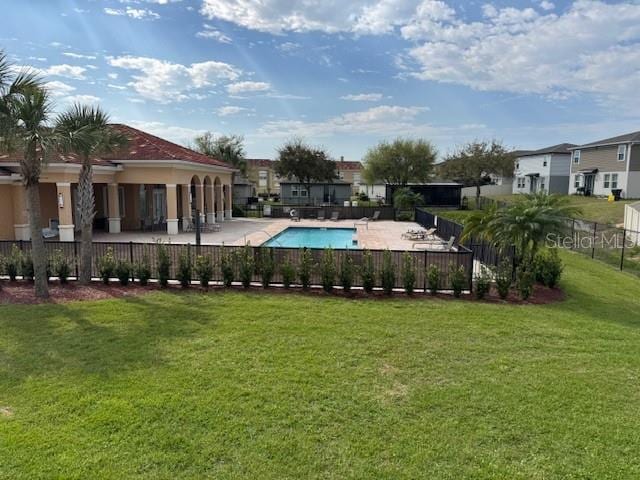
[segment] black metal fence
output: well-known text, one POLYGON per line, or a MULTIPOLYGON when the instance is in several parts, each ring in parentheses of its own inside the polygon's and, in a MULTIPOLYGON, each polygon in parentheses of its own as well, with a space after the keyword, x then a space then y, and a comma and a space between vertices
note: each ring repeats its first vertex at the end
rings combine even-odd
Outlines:
POLYGON ((447 240, 454 236, 456 244, 460 247, 461 245, 473 252, 474 258, 483 264, 489 266, 496 266, 506 258, 513 265, 515 254, 513 247, 506 251, 500 250, 493 245, 487 242, 472 238, 468 239, 461 243, 461 239, 464 231, 464 226, 456 222, 431 213, 421 208, 417 208, 415 214, 416 222, 425 228, 436 228, 436 235, 442 239, 447 240))
POLYGON ((378 220, 395 220, 397 214, 393 206, 381 206, 377 207, 363 206, 351 206, 347 207, 343 206, 329 206, 323 207, 274 205, 270 209, 270 216, 273 218, 289 218, 291 214, 291 210, 295 210, 299 217, 305 219, 316 219, 320 213, 326 219, 330 218, 333 213, 337 211, 338 219, 360 219, 365 217, 370 218, 378 212, 378 220))
MULTIPOLYGON (((282 273, 279 267, 288 262, 297 269, 301 261, 302 249, 209 245, 200 246, 172 244, 162 244, 167 250, 171 261, 170 278, 176 280, 180 255, 184 252, 188 252, 193 262, 198 255, 209 256, 214 267, 212 282, 222 282, 221 264, 224 257, 228 255, 232 259, 235 270, 235 279, 239 279, 239 255, 244 248, 249 248, 254 258, 255 270, 252 282, 260 282, 259 266, 264 250, 268 251, 277 267, 272 282, 276 284, 282 283, 282 273)), ((390 251, 396 275, 395 287, 403 288, 401 272, 405 254, 410 258, 416 274, 416 290, 427 290, 426 270, 432 265, 437 265, 441 275, 440 286, 442 290, 451 290, 451 274, 455 268, 464 267, 467 279, 466 290, 470 291, 472 287, 473 251, 462 247, 455 251, 390 251)), ((98 261, 110 248, 116 260, 126 261, 133 264, 147 260, 151 266, 152 278, 157 278, 157 259, 159 243, 126 243, 108 242, 93 244, 93 257, 92 276, 99 277, 98 261)), ((72 275, 77 277, 80 246, 78 242, 63 242, 54 241, 44 243, 51 259, 55 253, 62 254, 71 266, 72 275)), ((353 287, 362 287, 362 276, 357 272, 361 271, 366 250, 334 249, 333 253, 336 271, 339 272, 342 264, 348 256, 353 262, 355 272, 353 282, 353 287)), ((320 265, 324 254, 324 249, 309 249, 313 260, 311 283, 319 286, 322 282, 320 265)), ((375 288, 382 288, 381 275, 385 250, 369 250, 374 268, 375 288)), ((30 242, 24 241, 0 241, 0 254, 4 257, 11 255, 12 246, 16 245, 22 254, 29 255, 31 247, 30 242)), ((339 285, 337 275, 335 285, 339 285)))
POLYGON ((567 219, 567 236, 560 236, 549 240, 562 248, 568 248, 572 250, 602 261, 617 268, 640 276, 640 231, 621 228, 614 225, 605 224, 579 219, 567 219))

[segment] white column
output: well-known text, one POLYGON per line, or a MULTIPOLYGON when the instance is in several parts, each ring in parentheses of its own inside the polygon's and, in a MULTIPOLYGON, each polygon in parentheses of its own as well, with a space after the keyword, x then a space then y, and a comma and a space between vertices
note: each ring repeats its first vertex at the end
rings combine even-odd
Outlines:
POLYGON ((182 203, 182 210, 183 230, 185 226, 191 223, 191 201, 190 184, 181 185, 182 203))
POLYGON ((119 185, 116 183, 112 183, 108 185, 107 193, 108 191, 108 213, 109 233, 121 233, 121 224, 119 200, 119 185))
POLYGON ((223 197, 223 189, 222 184, 215 185, 216 190, 215 195, 216 200, 215 203, 216 215, 218 222, 224 222, 223 197))
POLYGON ((178 234, 177 201, 177 191, 176 184, 166 184, 167 220, 167 233, 170 235, 174 235, 178 234))
POLYGON ((56 182, 57 194, 57 199, 59 227, 59 235, 60 241, 74 241, 73 207, 71 195, 71 183, 56 182))
POLYGON ((226 186, 225 199, 225 208, 226 206, 225 214, 225 218, 228 219, 232 219, 232 188, 231 184, 226 186))

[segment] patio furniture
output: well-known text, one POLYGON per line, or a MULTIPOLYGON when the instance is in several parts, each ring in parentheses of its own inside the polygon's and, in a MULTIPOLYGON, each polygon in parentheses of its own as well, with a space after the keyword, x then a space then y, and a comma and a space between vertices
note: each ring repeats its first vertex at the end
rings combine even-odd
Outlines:
POLYGON ((59 236, 59 220, 57 219, 50 219, 49 223, 49 227, 45 228, 42 229, 42 234, 43 238, 48 239, 54 238, 58 236, 59 236))
POLYGON ((339 219, 339 212, 337 211, 333 211, 331 214, 330 220, 333 221, 338 221, 339 219))
POLYGON ((379 220, 379 219, 381 212, 382 211, 374 211, 374 212, 373 216, 369 218, 369 221, 375 221, 379 220))
POLYGON ((191 219, 187 218, 186 217, 183 221, 183 231, 186 232, 192 232, 196 229, 195 228, 194 224, 191 219))
POLYGON ((413 243, 412 248, 416 249, 427 250, 433 249, 438 250, 442 250, 448 252, 452 250, 455 242, 455 236, 451 236, 447 242, 441 241, 436 241, 432 240, 415 242, 413 243), (415 247, 418 246, 418 248, 415 247))
POLYGON ((153 229, 153 219, 150 217, 145 217, 142 221, 142 230, 145 231, 152 231, 153 229))
POLYGON ((410 229, 405 233, 401 235, 401 238, 407 240, 415 240, 413 241, 423 240, 436 241, 435 233, 437 228, 431 228, 426 230, 416 230, 410 229))
POLYGON ((289 213, 291 221, 297 222, 301 221, 300 220, 299 212, 295 209, 292 209, 289 213))
POLYGON ((202 232, 209 233, 213 233, 221 231, 222 227, 223 226, 219 223, 204 223, 200 226, 202 227, 202 232))
POLYGON ((163 216, 158 217, 160 218, 154 219, 154 221, 152 227, 152 231, 154 231, 156 229, 161 230, 164 228, 165 220, 163 216))
POLYGON ((317 220, 320 221, 325 221, 325 214, 324 210, 322 210, 318 212, 317 216, 317 220))

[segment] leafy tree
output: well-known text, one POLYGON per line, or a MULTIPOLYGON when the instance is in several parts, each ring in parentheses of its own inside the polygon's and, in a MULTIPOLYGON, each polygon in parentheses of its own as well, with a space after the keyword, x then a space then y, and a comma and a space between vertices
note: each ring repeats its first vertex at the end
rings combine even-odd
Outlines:
POLYGON ((218 159, 227 163, 238 169, 242 175, 246 175, 247 164, 244 146, 244 137, 240 135, 223 135, 216 137, 213 133, 209 131, 195 138, 193 149, 205 155, 218 159))
POLYGON ((59 149, 66 153, 75 153, 81 158, 82 164, 79 176, 78 187, 78 218, 81 228, 81 237, 79 283, 88 284, 91 279, 92 247, 93 222, 95 215, 95 197, 93 183, 92 159, 97 156, 114 152, 126 145, 128 141, 127 137, 109 126, 109 116, 98 107, 76 104, 57 117, 54 130, 59 149))
POLYGON ((476 187, 476 205, 478 203, 481 192, 480 188, 486 181, 486 177, 490 175, 513 176, 515 156, 505 148, 499 141, 492 141, 476 141, 466 144, 453 153, 449 155, 439 167, 441 176, 467 185, 476 187))
POLYGON ((312 147, 306 144, 300 139, 295 139, 284 144, 278 151, 278 157, 274 167, 277 174, 281 177, 290 178, 294 178, 306 187, 305 188, 310 196, 311 185, 316 182, 331 181, 337 179, 336 166, 336 162, 331 160, 327 152, 320 148, 312 147))
POLYGON ((393 203, 396 208, 404 210, 413 210, 417 206, 424 203, 423 197, 418 193, 414 192, 408 187, 403 187, 395 191, 393 197, 393 203))
POLYGON ((517 264, 522 264, 526 268, 532 265, 534 257, 549 234, 559 234, 567 228, 567 219, 575 216, 581 211, 569 203, 567 198, 557 195, 551 195, 541 192, 536 194, 524 195, 514 203, 503 209, 499 209, 494 206, 484 211, 476 211, 466 219, 462 240, 473 237, 487 240, 504 250, 515 245, 517 264))
POLYGON ((20 170, 27 195, 27 205, 32 245, 32 256, 34 268, 34 283, 35 295, 40 298, 48 298, 47 256, 41 230, 40 195, 40 177, 45 156, 52 143, 51 132, 47 125, 51 112, 50 98, 42 80, 31 70, 23 69, 16 73, 4 52, 0 51, 0 150, 9 151, 20 150, 24 153, 20 161, 20 170))
POLYGON ((382 142, 368 151, 364 158, 364 177, 369 184, 384 181, 385 183, 404 186, 411 182, 426 182, 432 175, 437 154, 437 150, 430 142, 423 140, 415 140, 399 138, 390 143, 382 142))

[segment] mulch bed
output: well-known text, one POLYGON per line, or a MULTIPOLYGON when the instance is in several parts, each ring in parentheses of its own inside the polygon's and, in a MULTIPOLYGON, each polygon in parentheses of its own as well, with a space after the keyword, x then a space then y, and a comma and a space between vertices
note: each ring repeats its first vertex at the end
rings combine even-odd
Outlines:
MULTIPOLYGON (((288 289, 274 287, 267 289, 263 289, 256 285, 250 289, 246 290, 240 286, 234 286, 227 290, 245 292, 257 295, 302 295, 314 297, 329 297, 353 300, 376 300, 401 299, 411 301, 423 301, 433 298, 452 301, 472 301, 482 303, 509 304, 532 304, 539 305, 559 302, 565 299, 564 292, 560 289, 550 289, 540 285, 535 286, 533 295, 525 302, 520 299, 513 290, 505 301, 500 299, 494 290, 481 301, 477 300, 474 294, 463 294, 460 299, 455 299, 452 294, 441 293, 434 295, 419 292, 410 297, 402 292, 396 292, 390 297, 379 291, 368 294, 358 288, 347 293, 340 289, 335 289, 330 295, 319 288, 314 288, 303 292, 300 287, 288 289)), ((54 282, 50 283, 49 288, 50 297, 46 300, 35 299, 32 282, 19 281, 12 282, 0 280, 0 304, 31 304, 50 303, 55 304, 76 301, 90 301, 141 295, 161 289, 155 282, 145 287, 135 283, 123 287, 117 282, 113 282, 108 286, 101 283, 95 282, 87 286, 81 286, 72 281, 65 285, 54 282)), ((194 284, 190 289, 184 289, 176 284, 171 284, 166 290, 174 293, 189 292, 202 292, 202 294, 225 291, 221 286, 212 286, 206 291, 199 286, 194 284)))

